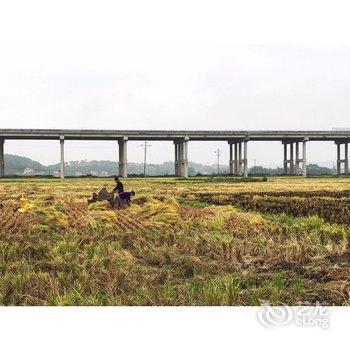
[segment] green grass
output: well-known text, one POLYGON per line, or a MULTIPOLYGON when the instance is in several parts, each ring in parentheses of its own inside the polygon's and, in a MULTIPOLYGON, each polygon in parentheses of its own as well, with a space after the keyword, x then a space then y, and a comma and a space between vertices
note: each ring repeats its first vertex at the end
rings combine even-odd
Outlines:
POLYGON ((185 205, 187 205, 195 207, 206 207, 211 206, 211 204, 203 202, 193 200, 189 200, 184 198, 178 197, 177 200, 180 204, 185 205))

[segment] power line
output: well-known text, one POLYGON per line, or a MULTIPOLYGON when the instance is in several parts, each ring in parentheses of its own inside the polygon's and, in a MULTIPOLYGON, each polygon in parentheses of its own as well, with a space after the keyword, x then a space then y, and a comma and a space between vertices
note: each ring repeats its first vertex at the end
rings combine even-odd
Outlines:
POLYGON ((217 175, 221 174, 220 173, 220 156, 223 152, 219 149, 218 149, 214 152, 217 156, 217 175))
POLYGON ((144 147, 144 169, 143 174, 144 172, 144 177, 146 177, 146 172, 147 156, 147 147, 149 147, 152 145, 148 145, 146 140, 143 145, 142 143, 140 146, 140 147, 144 147))

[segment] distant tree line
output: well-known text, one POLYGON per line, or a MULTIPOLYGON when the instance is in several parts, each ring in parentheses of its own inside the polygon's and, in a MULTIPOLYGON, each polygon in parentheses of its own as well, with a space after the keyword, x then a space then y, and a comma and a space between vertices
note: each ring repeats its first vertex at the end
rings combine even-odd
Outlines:
MULTIPOLYGON (((253 175, 281 175, 284 173, 284 169, 282 167, 272 168, 267 168, 260 166, 255 166, 251 168, 249 168, 249 173, 253 175)), ((307 166, 307 171, 308 175, 327 175, 327 176, 331 175, 335 175, 335 170, 327 167, 322 167, 316 164, 310 164, 308 165, 307 166)))
MULTIPOLYGON (((101 176, 112 176, 118 174, 118 163, 113 161, 108 161, 104 160, 100 161, 95 160, 91 161, 83 160, 78 161, 73 161, 65 163, 65 174, 68 176, 82 176, 86 175, 101 176)), ((23 175, 26 169, 32 169, 36 175, 50 175, 55 176, 59 171, 60 167, 59 163, 47 166, 28 158, 16 155, 5 154, 5 173, 8 175, 23 175)), ((147 175, 152 176, 165 176, 174 174, 174 162, 164 162, 160 164, 147 164, 147 175)), ((201 175, 213 175, 217 174, 217 164, 205 165, 193 162, 189 162, 189 167, 188 171, 190 176, 201 175)), ((283 168, 267 168, 260 166, 249 167, 249 174, 254 175, 279 175, 283 174, 283 168)), ((321 167, 316 164, 310 164, 307 166, 309 175, 334 175, 334 170, 326 167, 321 167)), ((128 174, 143 175, 143 163, 134 163, 128 163, 128 174)), ((229 169, 227 165, 220 165, 220 174, 224 175, 229 173, 229 169)))

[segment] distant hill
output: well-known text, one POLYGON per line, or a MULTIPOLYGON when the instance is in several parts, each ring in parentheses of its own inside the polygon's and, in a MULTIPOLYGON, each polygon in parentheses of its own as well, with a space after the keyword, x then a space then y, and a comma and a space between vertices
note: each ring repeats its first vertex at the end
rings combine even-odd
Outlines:
POLYGON ((5 173, 8 175, 21 174, 23 173, 25 169, 32 169, 36 172, 45 172, 47 168, 40 163, 29 158, 24 157, 16 155, 6 154, 4 155, 5 159, 5 173))
MULTIPOLYGON (((47 166, 45 166, 38 162, 22 156, 5 154, 5 174, 10 175, 58 175, 60 167, 59 163, 47 166)), ((65 174, 68 176, 80 176, 90 174, 96 176, 112 176, 118 174, 118 163, 113 161, 103 160, 99 161, 95 160, 90 161, 84 160, 79 161, 73 161, 65 163, 65 174)), ((160 175, 162 176, 174 174, 174 162, 164 162, 160 164, 147 164, 147 175, 153 176, 160 175)), ((216 173, 216 165, 211 166, 190 162, 189 165, 189 175, 193 176, 199 173, 212 175, 216 173)), ((128 162, 128 173, 131 174, 139 175, 143 174, 143 163, 138 163, 128 162)), ((221 172, 228 172, 228 166, 221 166, 221 172)))
MULTIPOLYGON (((60 164, 56 164, 45 166, 38 162, 22 156, 5 154, 5 175, 48 175, 59 176, 60 164)), ((80 176, 89 174, 95 176, 112 176, 118 174, 118 163, 113 161, 103 160, 99 161, 95 160, 90 161, 84 160, 79 161, 73 161, 65 163, 65 174, 68 176, 80 176)), ((147 175, 152 176, 162 176, 174 174, 174 162, 164 162, 160 164, 147 164, 147 175)), ((216 164, 210 165, 205 165, 193 162, 189 162, 189 175, 192 176, 199 174, 206 175, 212 175, 217 173, 217 168, 216 164)), ((283 173, 283 168, 268 168, 256 166, 249 169, 249 174, 262 175, 279 175, 283 173)), ((325 167, 321 167, 316 164, 308 164, 308 174, 313 175, 333 175, 335 170, 325 167)), ((128 174, 143 175, 143 163, 131 163, 128 163, 128 174)), ((227 165, 220 165, 220 174, 227 174, 229 169, 227 165)))

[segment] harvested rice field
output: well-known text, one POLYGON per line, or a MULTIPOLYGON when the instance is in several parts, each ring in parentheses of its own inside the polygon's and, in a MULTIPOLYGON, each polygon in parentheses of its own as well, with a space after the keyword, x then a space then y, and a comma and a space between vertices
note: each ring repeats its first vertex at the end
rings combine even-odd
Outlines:
POLYGON ((88 204, 87 199, 105 185, 109 191, 114 187, 113 179, 1 179, 0 184, 0 305, 6 305, 224 305, 259 305, 267 301, 272 304, 305 305, 319 303, 326 305, 350 305, 350 178, 304 178, 289 177, 254 179, 248 182, 235 178, 208 178, 202 177, 184 180, 171 178, 124 179, 124 189, 136 192, 131 206, 120 210, 113 209, 107 201, 88 204))

